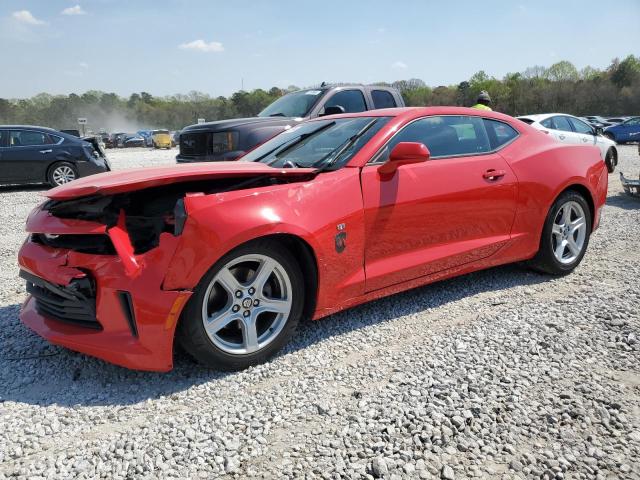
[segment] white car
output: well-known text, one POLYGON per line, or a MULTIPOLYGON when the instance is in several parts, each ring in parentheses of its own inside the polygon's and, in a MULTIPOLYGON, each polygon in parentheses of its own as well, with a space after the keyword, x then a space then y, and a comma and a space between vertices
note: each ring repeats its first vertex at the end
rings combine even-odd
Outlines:
POLYGON ((616 147, 616 142, 598 134, 595 128, 579 118, 569 115, 557 113, 552 113, 548 114, 542 114, 519 116, 518 119, 529 124, 533 127, 550 135, 562 142, 580 144, 590 144, 598 147, 610 173, 614 171, 618 161, 618 153, 616 147))

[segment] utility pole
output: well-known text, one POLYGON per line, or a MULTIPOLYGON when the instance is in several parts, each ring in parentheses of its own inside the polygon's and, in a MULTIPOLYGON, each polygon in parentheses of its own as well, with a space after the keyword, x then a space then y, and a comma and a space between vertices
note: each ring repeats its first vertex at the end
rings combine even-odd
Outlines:
POLYGON ((244 80, 242 76, 241 78, 241 89, 243 92, 244 88, 244 80))

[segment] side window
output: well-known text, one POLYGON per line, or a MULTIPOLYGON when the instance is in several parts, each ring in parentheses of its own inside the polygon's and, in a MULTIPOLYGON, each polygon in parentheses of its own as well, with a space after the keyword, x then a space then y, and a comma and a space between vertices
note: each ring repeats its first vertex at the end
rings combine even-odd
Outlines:
POLYGON ((473 155, 490 151, 491 147, 481 118, 468 116, 434 116, 415 121, 404 128, 391 140, 387 147, 389 152, 400 142, 417 142, 425 144, 430 152, 432 158, 446 157, 462 155, 473 155))
POLYGON ((589 134, 593 134, 593 128, 582 121, 574 118, 569 118, 569 120, 577 133, 589 134))
POLYGON ((5 130, 0 130, 0 147, 5 147, 9 146, 9 132, 5 130))
POLYGON ((554 116, 556 117, 551 117, 553 118, 553 122, 556 130, 571 132, 573 131, 571 126, 567 117, 563 116, 554 116))
POLYGON ((632 119, 631 119, 625 122, 625 125, 640 125, 640 117, 632 119))
POLYGON ((492 150, 494 150, 510 142, 518 136, 518 132, 508 124, 499 121, 488 119, 483 119, 492 150))
POLYGON ((550 117, 540 122, 543 127, 550 129, 556 129, 556 128, 553 122, 553 117, 550 117))
POLYGON ((30 131, 10 131, 10 137, 9 142, 10 146, 34 146, 45 145, 53 143, 49 136, 49 135, 40 132, 30 131))
POLYGON ((64 140, 63 137, 61 137, 54 135, 49 135, 50 139, 51 139, 51 143, 58 145, 64 140))
POLYGON ((371 93, 375 109, 391 108, 395 108, 397 106, 392 94, 385 90, 373 90, 371 93))
POLYGON ((346 113, 352 113, 366 111, 367 109, 363 94, 358 90, 344 90, 336 93, 329 99, 325 105, 325 107, 332 106, 339 106, 343 107, 346 113))

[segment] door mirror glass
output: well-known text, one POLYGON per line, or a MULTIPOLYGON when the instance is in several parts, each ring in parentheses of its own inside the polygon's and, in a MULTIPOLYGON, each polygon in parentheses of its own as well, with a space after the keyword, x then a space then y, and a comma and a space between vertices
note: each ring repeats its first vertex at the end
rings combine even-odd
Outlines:
POLYGON ((430 159, 430 153, 428 149, 423 143, 413 142, 400 142, 390 152, 388 161, 379 167, 378 170, 381 175, 389 175, 394 173, 400 166, 408 164, 421 163, 430 159))

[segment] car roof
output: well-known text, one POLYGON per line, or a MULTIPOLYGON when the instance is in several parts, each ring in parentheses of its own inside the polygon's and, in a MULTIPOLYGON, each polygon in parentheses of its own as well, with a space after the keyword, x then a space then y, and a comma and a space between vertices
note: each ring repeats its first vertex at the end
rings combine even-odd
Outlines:
POLYGON ((32 125, 0 125, 0 129, 6 129, 10 130, 14 129, 19 130, 35 130, 56 135, 64 138, 70 140, 81 140, 79 137, 72 135, 47 127, 38 126, 32 125))
POLYGON ((403 117, 407 119, 416 118, 427 116, 446 115, 451 115, 480 116, 510 122, 515 118, 496 111, 481 110, 467 107, 445 106, 434 106, 430 107, 404 107, 381 109, 372 110, 355 113, 348 113, 318 117, 308 121, 315 121, 329 119, 363 117, 403 117))
POLYGON ((564 113, 542 113, 544 114, 540 114, 522 115, 515 118, 521 119, 523 118, 530 119, 536 122, 539 122, 551 117, 556 116, 566 116, 570 117, 579 118, 572 115, 564 113))

